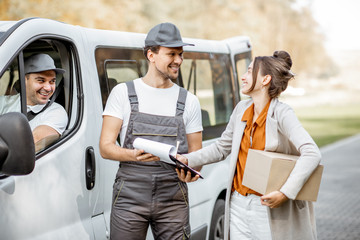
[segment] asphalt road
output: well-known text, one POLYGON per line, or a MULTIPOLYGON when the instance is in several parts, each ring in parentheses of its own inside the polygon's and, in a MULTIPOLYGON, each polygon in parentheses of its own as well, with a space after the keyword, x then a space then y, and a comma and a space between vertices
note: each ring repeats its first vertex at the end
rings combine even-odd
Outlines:
POLYGON ((317 202, 315 203, 318 237, 319 240, 360 240, 360 134, 327 146, 321 149, 322 155, 322 163, 324 166, 324 170, 321 183, 317 202))

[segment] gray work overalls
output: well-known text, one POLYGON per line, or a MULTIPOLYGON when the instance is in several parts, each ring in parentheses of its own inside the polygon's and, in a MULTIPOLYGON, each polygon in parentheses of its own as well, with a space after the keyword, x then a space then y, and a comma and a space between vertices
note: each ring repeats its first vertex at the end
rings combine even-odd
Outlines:
MULTIPOLYGON (((176 239, 188 239, 190 236, 189 215, 188 196, 187 185, 179 180, 175 170, 174 166, 160 161, 146 162, 136 162, 130 161, 120 163, 113 189, 113 202, 111 214, 111 239, 114 240, 122 239, 126 240, 139 239, 145 239, 148 227, 150 225, 155 239, 171 240, 176 239)), ((187 92, 184 88, 180 88, 175 117, 154 115, 138 112, 138 100, 133 81, 126 83, 131 107, 131 113, 124 142, 124 148, 134 149, 132 144, 135 138, 139 137, 173 145, 176 146, 176 142, 180 141, 178 153, 187 153, 188 149, 184 122, 183 117, 187 92)))

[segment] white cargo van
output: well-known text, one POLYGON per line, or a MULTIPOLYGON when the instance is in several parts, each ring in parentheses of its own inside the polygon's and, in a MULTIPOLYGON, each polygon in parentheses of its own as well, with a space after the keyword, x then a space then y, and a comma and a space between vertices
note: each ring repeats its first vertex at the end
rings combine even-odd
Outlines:
MULTIPOLYGON (((99 153, 99 139, 102 122, 102 112, 111 89, 117 84, 143 76, 148 68, 142 50, 145 34, 90 29, 41 18, 32 18, 14 22, 0 21, 0 96, 19 94, 22 108, 21 113, 0 113, 0 239, 109 239, 109 224, 113 184, 118 166, 118 162, 103 159, 99 153), (58 139, 50 139, 34 144, 29 126, 25 117, 26 111, 24 69, 24 58, 35 53, 47 53, 55 59, 56 66, 66 69, 66 73, 57 80, 58 95, 55 101, 66 109, 69 119, 65 133, 58 139)), ((247 37, 235 37, 222 41, 218 41, 184 38, 184 41, 194 43, 195 47, 184 47, 184 58, 179 78, 177 83, 195 94, 200 100, 203 116, 203 147, 216 140, 225 128, 234 107, 240 99, 239 88, 239 77, 246 69, 251 57, 251 46, 247 37)), ((202 174, 205 179, 189 184, 191 239, 221 239, 223 235, 222 224, 224 208, 225 188, 228 171, 228 160, 223 162, 203 167, 202 174)))

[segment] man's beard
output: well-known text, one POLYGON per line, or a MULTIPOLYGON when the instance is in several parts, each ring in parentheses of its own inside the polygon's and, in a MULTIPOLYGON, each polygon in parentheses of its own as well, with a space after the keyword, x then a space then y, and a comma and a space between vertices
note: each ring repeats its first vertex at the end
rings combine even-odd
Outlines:
POLYGON ((172 81, 176 81, 178 77, 178 73, 176 76, 171 76, 170 74, 164 73, 164 72, 160 70, 156 67, 157 72, 164 78, 162 79, 167 79, 165 80, 170 79, 172 81))

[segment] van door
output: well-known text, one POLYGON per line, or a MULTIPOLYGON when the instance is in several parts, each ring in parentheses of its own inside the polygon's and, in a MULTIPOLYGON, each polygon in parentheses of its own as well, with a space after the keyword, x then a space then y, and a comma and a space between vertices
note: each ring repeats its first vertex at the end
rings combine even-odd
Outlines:
MULTIPOLYGON (((95 52, 96 66, 98 75, 96 81, 100 87, 101 97, 100 112, 98 115, 101 123, 103 109, 105 106, 109 95, 112 89, 118 84, 133 80, 143 76, 147 70, 147 63, 143 56, 142 49, 134 49, 115 47, 107 47, 97 46, 95 52)), ((102 168, 101 179, 103 186, 103 191, 102 196, 104 205, 104 217, 108 228, 110 225, 110 218, 112 202, 113 190, 112 186, 115 180, 117 170, 119 166, 119 162, 110 160, 103 159, 101 163, 100 162, 102 168)), ((118 138, 118 143, 120 146, 120 138, 118 138)), ((99 129, 101 131, 101 125, 99 129)))
POLYGON ((77 28, 57 22, 39 19, 23 23, 3 42, 0 49, 0 97, 20 96, 17 100, 20 106, 17 110, 26 114, 25 81, 23 68, 24 58, 35 53, 45 53, 50 55, 55 61, 56 66, 65 69, 66 73, 57 79, 57 89, 61 90, 55 102, 64 108, 68 116, 68 122, 65 130, 60 138, 44 141, 38 144, 36 151, 36 162, 34 171, 30 174, 25 176, 12 176, 0 175, 0 239, 96 239, 92 223, 96 222, 98 227, 105 226, 96 235, 101 239, 106 239, 106 228, 102 213, 101 183, 99 181, 99 171, 95 171, 99 158, 98 143, 100 128, 94 118, 85 116, 91 116, 99 113, 93 103, 91 83, 83 84, 81 80, 89 80, 87 74, 88 69, 82 71, 81 66, 86 66, 86 54, 77 28), (60 33, 65 33, 66 37, 62 37, 60 33))

